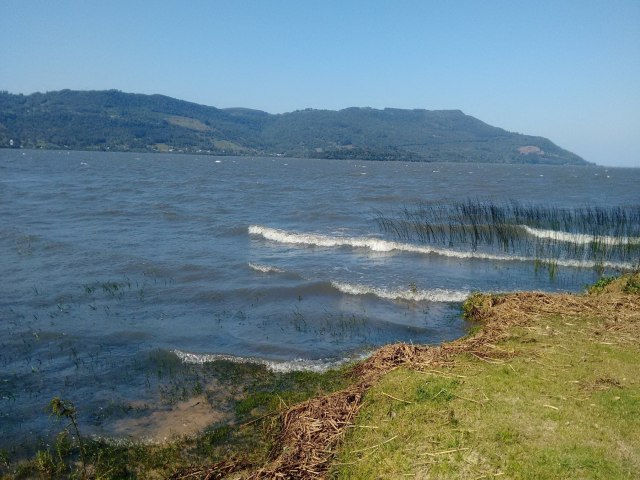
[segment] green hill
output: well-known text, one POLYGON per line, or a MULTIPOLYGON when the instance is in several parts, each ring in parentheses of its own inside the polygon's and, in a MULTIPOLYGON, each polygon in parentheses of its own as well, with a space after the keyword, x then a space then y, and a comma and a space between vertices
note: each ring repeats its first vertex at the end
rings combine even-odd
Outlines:
POLYGON ((64 91, 18 95, 0 92, 0 147, 93 150, 203 153, 219 155, 275 155, 316 158, 422 161, 571 164, 588 164, 582 158, 559 147, 546 138, 512 133, 489 125, 458 110, 421 110, 350 108, 338 111, 309 109, 281 114, 274 114, 243 108, 219 109, 158 95, 128 94, 116 90, 102 91, 64 91))

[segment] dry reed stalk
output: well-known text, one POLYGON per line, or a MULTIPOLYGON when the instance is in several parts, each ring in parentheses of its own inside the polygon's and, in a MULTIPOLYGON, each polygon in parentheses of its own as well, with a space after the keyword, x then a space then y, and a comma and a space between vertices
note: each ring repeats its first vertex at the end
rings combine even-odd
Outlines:
POLYGON ((415 402, 413 402, 396 397, 392 395, 388 394, 384 392, 380 392, 383 393, 381 394, 387 397, 395 400, 401 402, 408 404, 412 404, 415 402))

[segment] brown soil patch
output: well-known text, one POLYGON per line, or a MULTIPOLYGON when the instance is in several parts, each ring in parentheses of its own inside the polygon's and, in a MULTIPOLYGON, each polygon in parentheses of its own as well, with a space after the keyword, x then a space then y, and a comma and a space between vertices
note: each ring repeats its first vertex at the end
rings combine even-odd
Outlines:
POLYGON ((115 422, 114 428, 117 435, 137 438, 147 443, 161 443, 175 438, 194 435, 212 424, 230 419, 231 414, 213 409, 203 394, 177 403, 167 410, 156 410, 145 416, 138 418, 122 419, 115 422))

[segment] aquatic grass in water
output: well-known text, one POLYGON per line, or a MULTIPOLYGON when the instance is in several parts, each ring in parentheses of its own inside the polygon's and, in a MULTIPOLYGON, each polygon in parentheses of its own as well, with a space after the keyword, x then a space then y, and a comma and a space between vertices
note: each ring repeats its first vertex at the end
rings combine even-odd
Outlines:
POLYGON ((603 272, 605 268, 632 269, 640 267, 640 205, 605 207, 564 208, 521 203, 514 201, 502 203, 469 199, 464 201, 449 203, 420 203, 412 208, 406 207, 396 214, 387 215, 380 211, 375 212, 375 221, 381 231, 401 241, 441 245, 457 249, 469 249, 473 251, 500 251, 525 258, 534 259, 535 267, 545 266, 554 272, 559 265, 592 266, 603 272))

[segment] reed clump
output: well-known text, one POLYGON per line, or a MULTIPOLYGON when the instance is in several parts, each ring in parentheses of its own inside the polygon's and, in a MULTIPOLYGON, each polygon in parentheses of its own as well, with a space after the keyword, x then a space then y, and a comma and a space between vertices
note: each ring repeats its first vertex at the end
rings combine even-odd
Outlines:
POLYGON ((570 208, 544 205, 526 204, 514 201, 500 203, 468 199, 463 201, 447 203, 434 202, 418 204, 388 215, 380 211, 375 212, 374 219, 380 230, 400 241, 417 242, 450 248, 475 251, 498 252, 534 259, 543 264, 558 264, 558 260, 587 264, 601 269, 613 265, 623 269, 632 270, 640 264, 640 205, 626 205, 606 207, 590 206, 570 208))

